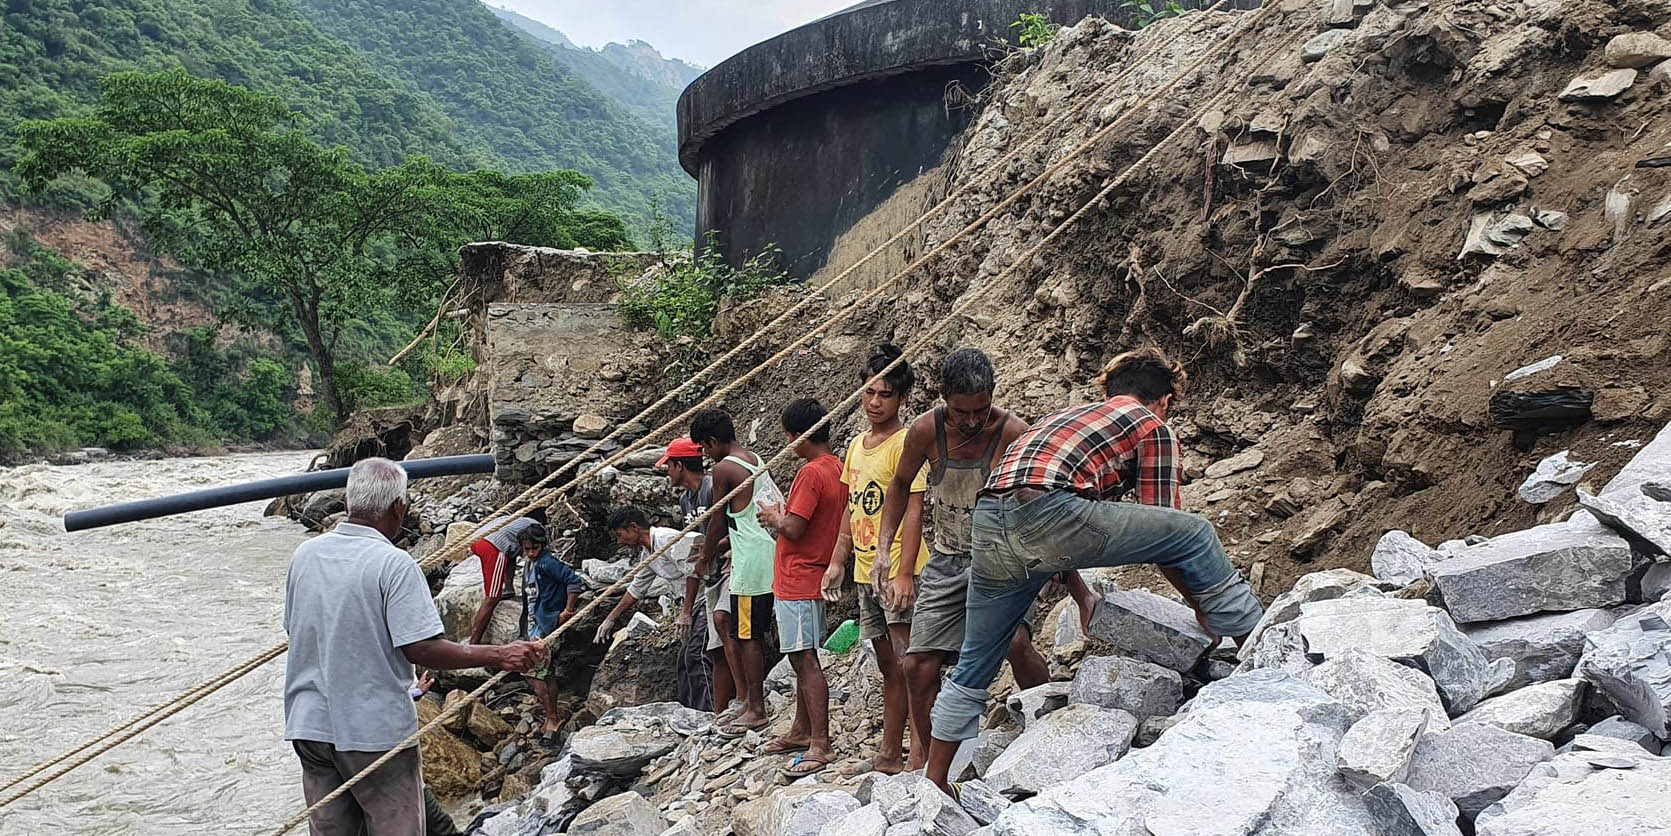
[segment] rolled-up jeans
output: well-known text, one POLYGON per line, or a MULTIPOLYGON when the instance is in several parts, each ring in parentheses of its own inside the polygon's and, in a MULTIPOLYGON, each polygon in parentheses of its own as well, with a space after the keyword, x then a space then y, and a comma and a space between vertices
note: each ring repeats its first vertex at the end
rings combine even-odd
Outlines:
POLYGON ((1231 564, 1210 522, 1199 515, 1156 506, 1090 500, 1059 489, 1041 494, 1024 503, 1010 495, 980 498, 973 516, 971 573, 966 602, 966 629, 957 667, 937 698, 931 718, 934 739, 957 741, 974 737, 988 698, 987 690, 998 671, 1015 632, 1031 602, 1052 576, 1062 571, 1149 563, 1178 571, 1212 629, 1220 635, 1241 636, 1251 631, 1264 612, 1246 581, 1231 564))

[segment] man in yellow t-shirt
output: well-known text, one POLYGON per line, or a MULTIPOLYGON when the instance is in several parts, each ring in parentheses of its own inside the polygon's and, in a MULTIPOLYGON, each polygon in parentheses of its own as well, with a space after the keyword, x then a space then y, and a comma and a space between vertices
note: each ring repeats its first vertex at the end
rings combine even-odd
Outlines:
MULTIPOLYGON (((866 382, 861 402, 871 429, 848 444, 842 478, 849 497, 845 518, 824 579, 823 592, 826 601, 839 600, 849 557, 855 558, 854 578, 858 591, 860 638, 872 643, 883 680, 884 713, 883 734, 873 768, 890 775, 906 769, 902 750, 904 727, 910 704, 900 658, 909 646, 911 612, 908 606, 897 610, 890 605, 893 600, 910 600, 915 580, 930 555, 923 547, 922 520, 927 481, 921 472, 911 485, 911 494, 900 530, 886 559, 876 560, 880 521, 886 489, 896 473, 906 432, 898 414, 914 382, 914 374, 906 362, 882 374, 902 354, 897 347, 884 343, 866 365, 860 379, 866 382), (881 577, 883 567, 892 568, 888 577, 881 577)), ((910 717, 916 761, 928 753, 928 717, 910 717)))

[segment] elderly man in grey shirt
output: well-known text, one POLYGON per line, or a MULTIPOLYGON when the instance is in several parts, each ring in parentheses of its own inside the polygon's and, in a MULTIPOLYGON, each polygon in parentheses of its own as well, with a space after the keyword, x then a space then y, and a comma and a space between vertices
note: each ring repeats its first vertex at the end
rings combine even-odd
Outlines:
MULTIPOLYGON (((311 806, 418 730, 417 717, 409 692, 416 664, 432 670, 492 666, 526 673, 545 656, 546 647, 534 641, 498 646, 469 646, 447 641, 424 577, 411 557, 391 542, 398 536, 407 511, 405 470, 390 460, 372 457, 353 465, 347 483, 348 516, 335 530, 304 543, 295 552, 288 572, 284 624, 290 639, 284 694, 287 740, 291 740, 302 766, 304 795, 311 806)), ((424 832, 424 807, 419 752, 409 747, 310 818, 312 836, 421 836, 424 832)))

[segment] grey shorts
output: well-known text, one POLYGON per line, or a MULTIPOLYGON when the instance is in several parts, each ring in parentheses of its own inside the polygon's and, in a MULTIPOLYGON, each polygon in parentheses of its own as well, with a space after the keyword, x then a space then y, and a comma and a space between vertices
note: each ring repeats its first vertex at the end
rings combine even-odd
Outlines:
POLYGON ((887 635, 889 625, 910 624, 913 617, 912 610, 897 611, 885 610, 869 583, 857 584, 858 608, 858 619, 861 640, 870 641, 887 635))
MULTIPOLYGON (((931 652, 945 652, 948 665, 955 663, 964 639, 967 605, 967 595, 971 556, 967 554, 946 554, 934 552, 918 579, 918 592, 911 619, 911 635, 908 653, 931 652)), ((1030 636, 1035 633, 1036 603, 1027 610, 1023 622, 1030 636)))
POLYGON ((730 577, 729 570, 716 582, 703 588, 706 602, 706 622, 708 637, 706 649, 712 651, 721 649, 723 645, 720 632, 714 622, 713 614, 717 612, 730 612, 731 606, 728 590, 730 577))
POLYGON ((774 611, 781 652, 786 653, 817 649, 822 640, 825 630, 825 602, 821 600, 774 600, 774 611))

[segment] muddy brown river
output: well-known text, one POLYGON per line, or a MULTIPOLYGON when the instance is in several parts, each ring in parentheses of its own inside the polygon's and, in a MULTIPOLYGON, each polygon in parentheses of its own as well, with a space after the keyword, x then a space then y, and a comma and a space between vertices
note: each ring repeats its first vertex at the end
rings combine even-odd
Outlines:
MULTIPOLYGON (((64 466, 34 465, 0 470, 0 782, 92 737, 282 641, 283 583, 289 556, 307 533, 289 520, 263 518, 261 502, 70 534, 63 531, 58 518, 69 510, 299 472, 313 456, 309 451, 64 466)), ((152 729, 0 811, 0 834, 182 834, 267 832, 302 808, 295 758, 282 739, 282 656, 152 729)))

